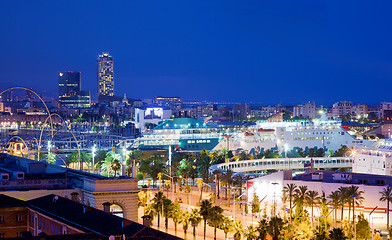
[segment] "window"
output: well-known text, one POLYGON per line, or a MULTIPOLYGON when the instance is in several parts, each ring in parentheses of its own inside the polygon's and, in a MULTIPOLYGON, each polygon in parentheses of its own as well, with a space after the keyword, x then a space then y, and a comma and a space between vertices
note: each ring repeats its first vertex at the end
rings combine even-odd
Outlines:
POLYGON ((5 221, 5 216, 1 215, 0 216, 0 223, 4 223, 5 221))
POLYGON ((22 222, 22 215, 21 214, 17 214, 16 217, 16 221, 18 222, 22 222))

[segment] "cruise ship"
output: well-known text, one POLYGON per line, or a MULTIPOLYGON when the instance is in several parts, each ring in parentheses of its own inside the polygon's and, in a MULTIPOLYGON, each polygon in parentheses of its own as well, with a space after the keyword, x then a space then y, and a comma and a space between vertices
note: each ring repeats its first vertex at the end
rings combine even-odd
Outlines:
POLYGON ((316 148, 323 148, 327 151, 330 150, 334 151, 338 149, 343 145, 350 147, 364 147, 373 145, 374 141, 356 139, 355 137, 351 135, 343 128, 340 120, 333 120, 329 119, 323 114, 320 119, 308 120, 285 121, 275 122, 259 121, 257 125, 261 128, 271 128, 275 129, 276 145, 279 150, 282 151, 286 149, 289 150, 303 148, 301 149, 316 148))
POLYGON ((217 126, 213 127, 200 121, 190 118, 178 118, 165 120, 149 132, 137 139, 132 141, 128 146, 132 149, 168 149, 170 145, 175 147, 179 150, 190 151, 200 151, 203 149, 210 151, 218 151, 224 148, 228 149, 237 153, 244 151, 249 153, 260 152, 269 149, 281 151, 295 149, 322 148, 326 151, 330 150, 334 151, 338 149, 343 145, 350 147, 361 147, 372 146, 375 142, 356 139, 341 127, 341 121, 337 120, 331 120, 323 116, 319 119, 311 120, 281 121, 272 122, 270 121, 258 121, 255 125, 233 126, 227 127, 217 126))

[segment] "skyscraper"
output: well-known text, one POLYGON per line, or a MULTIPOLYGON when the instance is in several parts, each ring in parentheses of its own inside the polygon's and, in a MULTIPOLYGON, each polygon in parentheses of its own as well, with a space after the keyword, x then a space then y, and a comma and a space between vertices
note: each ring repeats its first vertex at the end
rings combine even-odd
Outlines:
POLYGON ((113 96, 114 94, 114 82, 113 57, 108 54, 110 53, 104 52, 97 58, 97 95, 98 101, 100 96, 113 96))
POLYGON ((75 72, 67 71, 65 72, 59 72, 58 78, 59 82, 59 100, 60 106, 68 108, 86 108, 90 107, 91 102, 90 93, 89 91, 81 91, 81 72, 75 72))
POLYGON ((76 95, 81 89, 81 73, 79 72, 74 72, 69 71, 65 72, 60 72, 58 77, 59 81, 59 97, 62 96, 69 96, 76 95))

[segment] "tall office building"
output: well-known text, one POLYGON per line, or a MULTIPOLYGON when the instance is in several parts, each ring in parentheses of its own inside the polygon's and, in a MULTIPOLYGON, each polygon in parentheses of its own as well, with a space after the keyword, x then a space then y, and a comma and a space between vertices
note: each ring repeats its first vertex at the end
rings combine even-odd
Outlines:
POLYGON ((59 83, 59 100, 60 106, 68 108, 89 108, 91 105, 91 99, 89 91, 81 91, 81 72, 72 72, 68 71, 66 72, 60 72, 58 77, 59 83))
POLYGON ((100 96, 114 96, 114 82, 113 57, 108 54, 110 53, 104 52, 103 52, 101 56, 100 54, 97 60, 97 95, 98 101, 100 96))
POLYGON ((74 72, 69 71, 65 72, 60 72, 58 77, 59 83, 59 97, 64 96, 69 96, 76 95, 81 89, 81 73, 79 72, 74 72))

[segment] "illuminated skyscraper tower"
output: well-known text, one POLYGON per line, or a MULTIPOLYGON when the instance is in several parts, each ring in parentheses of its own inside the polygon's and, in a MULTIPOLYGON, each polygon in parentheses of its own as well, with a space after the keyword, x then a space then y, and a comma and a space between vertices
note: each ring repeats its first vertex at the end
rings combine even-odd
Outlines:
POLYGON ((97 58, 97 95, 98 101, 100 96, 113 96, 114 94, 114 82, 113 57, 108 54, 110 53, 104 52, 97 58))

